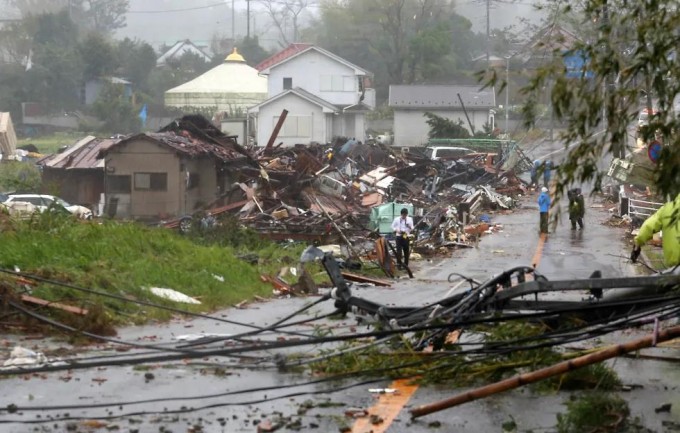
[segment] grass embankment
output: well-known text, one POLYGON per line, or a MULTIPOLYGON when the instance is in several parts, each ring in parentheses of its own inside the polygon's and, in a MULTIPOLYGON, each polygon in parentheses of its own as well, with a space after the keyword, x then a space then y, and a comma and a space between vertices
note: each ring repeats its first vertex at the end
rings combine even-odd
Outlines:
MULTIPOLYGON (((284 264, 293 265, 298 262, 303 245, 283 249, 275 244, 261 241, 256 235, 243 229, 231 230, 231 245, 220 243, 218 233, 213 233, 214 240, 198 236, 185 237, 169 229, 148 227, 137 224, 108 221, 78 222, 67 216, 42 215, 28 221, 10 221, 5 219, 0 234, 0 268, 13 270, 16 266, 23 272, 85 288, 101 291, 133 300, 140 300, 200 312, 210 311, 259 296, 272 296, 272 286, 259 280, 261 274, 276 274, 284 264), (201 305, 181 304, 159 298, 149 291, 150 287, 170 288, 200 300, 201 305), (248 261, 239 259, 244 255, 248 255, 248 261)), ((38 283, 32 290, 33 296, 103 312, 112 325, 169 319, 171 313, 151 307, 105 297, 47 283, 38 283)), ((13 276, 2 273, 0 283, 15 290, 18 286, 13 276)), ((43 314, 51 314, 64 315, 57 311, 43 310, 43 314)))
POLYGON ((17 147, 29 144, 33 144, 38 148, 39 152, 46 155, 56 153, 63 146, 70 146, 74 144, 79 140, 87 136, 92 134, 84 132, 59 132, 52 134, 43 136, 23 138, 18 140, 17 147))

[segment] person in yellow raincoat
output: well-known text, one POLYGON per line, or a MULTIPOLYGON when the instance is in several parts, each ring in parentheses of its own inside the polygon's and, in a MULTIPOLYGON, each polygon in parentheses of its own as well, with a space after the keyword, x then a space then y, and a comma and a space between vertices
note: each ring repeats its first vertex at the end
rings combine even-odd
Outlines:
POLYGON ((662 243, 665 267, 673 267, 680 264, 680 193, 674 200, 665 204, 655 213, 646 220, 641 227, 637 236, 635 237, 633 250, 631 254, 631 261, 636 262, 641 250, 641 246, 651 239, 655 233, 662 231, 662 243))

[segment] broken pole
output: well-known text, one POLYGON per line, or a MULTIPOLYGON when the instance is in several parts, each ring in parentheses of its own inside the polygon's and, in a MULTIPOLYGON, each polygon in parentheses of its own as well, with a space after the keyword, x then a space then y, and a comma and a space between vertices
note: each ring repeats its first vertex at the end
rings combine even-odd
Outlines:
POLYGON ((283 109, 279 118, 277 122, 266 146, 265 147, 265 152, 272 148, 273 144, 277 137, 280 131, 287 116, 288 112, 286 109, 283 109))
POLYGON ((474 126, 471 121, 461 96, 458 92, 457 95, 464 113, 470 127, 471 132, 474 137, 475 132, 474 127, 474 126))
POLYGON ((474 389, 434 403, 418 406, 410 411, 412 418, 416 418, 505 391, 517 388, 521 386, 539 381, 568 372, 634 351, 651 346, 656 342, 666 341, 680 336, 680 326, 675 326, 660 332, 625 343, 612 346, 596 352, 579 357, 528 373, 523 374, 495 383, 474 389))

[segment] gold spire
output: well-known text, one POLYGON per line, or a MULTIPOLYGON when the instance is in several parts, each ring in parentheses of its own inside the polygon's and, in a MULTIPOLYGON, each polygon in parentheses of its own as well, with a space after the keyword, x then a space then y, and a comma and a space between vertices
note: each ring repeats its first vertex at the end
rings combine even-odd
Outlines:
POLYGON ((234 47, 232 53, 227 56, 225 60, 225 61, 230 62, 245 62, 245 61, 244 57, 240 54, 239 55, 238 51, 236 47, 234 47))

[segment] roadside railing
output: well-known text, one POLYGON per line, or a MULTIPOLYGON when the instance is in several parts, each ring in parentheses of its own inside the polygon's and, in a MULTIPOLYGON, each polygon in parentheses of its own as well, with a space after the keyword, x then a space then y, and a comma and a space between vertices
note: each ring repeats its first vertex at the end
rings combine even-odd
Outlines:
POLYGON ((619 213, 621 216, 628 215, 631 219, 644 220, 656 212, 664 203, 641 200, 630 197, 627 196, 623 186, 621 186, 619 196, 619 213))

